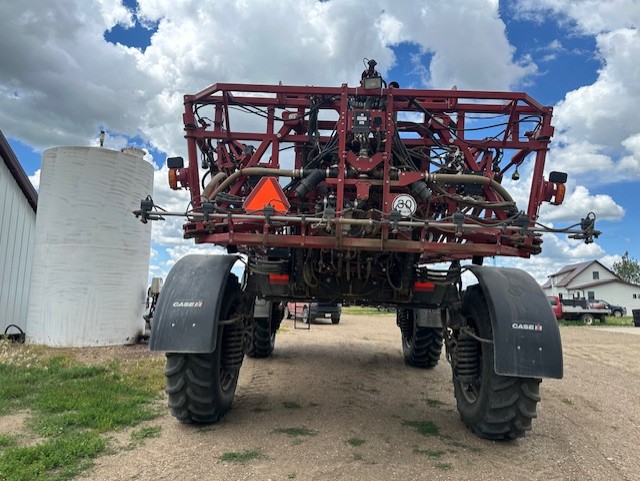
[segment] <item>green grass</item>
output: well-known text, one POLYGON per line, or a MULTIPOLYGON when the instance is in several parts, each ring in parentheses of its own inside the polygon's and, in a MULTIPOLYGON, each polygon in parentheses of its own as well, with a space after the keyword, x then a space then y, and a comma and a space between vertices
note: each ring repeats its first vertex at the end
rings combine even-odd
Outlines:
POLYGON ((36 444, 27 446, 9 446, 0 451, 0 479, 39 481, 70 479, 91 466, 91 460, 105 451, 107 444, 107 433, 136 425, 143 421, 155 418, 159 413, 152 403, 160 395, 154 375, 141 374, 149 368, 125 368, 114 362, 106 366, 84 366, 75 364, 71 358, 57 356, 53 358, 39 358, 25 365, 8 363, 0 364, 0 415, 12 414, 21 411, 26 411, 30 414, 26 422, 27 436, 43 438, 36 444))
POLYGON ((7 435, 0 435, 0 452, 5 449, 8 448, 15 446, 17 443, 17 436, 7 435))
POLYGON ((283 402, 282 403, 283 407, 287 409, 301 409, 302 407, 299 403, 295 402, 287 401, 283 402))
POLYGON ((227 452, 223 454, 219 457, 220 461, 226 462, 243 463, 262 457, 262 454, 260 450, 246 450, 238 452, 227 452))
POLYGON ((427 399, 426 401, 428 406, 433 407, 438 407, 444 405, 445 403, 441 401, 434 399, 427 399))
POLYGON ((151 427, 146 427, 131 433, 131 440, 134 442, 140 442, 146 439, 154 438, 158 438, 160 436, 161 426, 149 426, 151 427))
POLYGON ((270 408, 258 407, 252 409, 252 412, 259 413, 269 412, 270 410, 270 408))
POLYGON ((90 466, 92 460, 106 449, 107 440, 94 431, 82 433, 69 433, 64 436, 48 440, 33 446, 11 448, 4 451, 0 459, 0 478, 15 481, 65 480, 71 479, 90 466))
POLYGON ((439 429, 433 422, 429 421, 409 421, 405 420, 403 424, 412 427, 419 433, 424 436, 439 436, 439 429))
POLYGON ((291 428, 278 428, 274 430, 274 432, 287 435, 291 437, 308 436, 312 436, 317 434, 317 431, 313 430, 303 427, 295 427, 291 428))
POLYGON ((453 466, 451 463, 447 463, 441 462, 439 463, 434 464, 434 465, 435 468, 443 470, 449 470, 453 468, 453 466))
POLYGON ((606 325, 615 326, 632 326, 634 325, 633 321, 633 317, 629 316, 624 316, 619 318, 613 317, 606 317, 605 319, 605 323, 606 325))
POLYGON ((374 315, 394 315, 395 317, 395 312, 381 311, 374 307, 349 306, 350 307, 342 307, 342 314, 369 316, 374 315))
POLYGON ((360 438, 351 438, 346 441, 350 446, 351 446, 355 447, 360 446, 365 443, 365 440, 360 438))
POLYGON ((443 456, 447 452, 440 450, 423 450, 416 447, 414 447, 413 452, 416 454, 424 455, 430 458, 438 459, 443 456))
MULTIPOLYGON (((600 323, 599 321, 595 320, 593 325, 590 327, 605 326, 634 326, 633 318, 629 316, 625 316, 618 318, 611 316, 607 316, 609 317, 605 317, 605 323, 600 323)), ((584 324, 581 320, 560 320, 558 322, 560 326, 584 326, 589 327, 584 324)))
MULTIPOLYGON (((452 439, 448 436, 441 436, 446 440, 446 444, 453 447, 460 448, 471 451, 471 452, 478 453, 482 452, 482 448, 470 446, 453 439, 452 439)), ((455 452, 455 450, 451 450, 451 452, 455 452)))

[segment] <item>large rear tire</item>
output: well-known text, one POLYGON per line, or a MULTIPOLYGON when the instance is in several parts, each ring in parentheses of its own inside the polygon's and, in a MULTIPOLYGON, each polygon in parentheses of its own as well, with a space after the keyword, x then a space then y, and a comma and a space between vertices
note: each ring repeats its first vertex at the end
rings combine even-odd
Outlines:
MULTIPOLYGON (((525 432, 531 429, 532 419, 537 417, 536 406, 540 399, 539 392, 540 379, 501 376, 495 373, 493 343, 480 342, 470 336, 459 333, 453 355, 454 363, 453 382, 458 411, 462 420, 470 430, 480 437, 493 440, 509 440, 524 436, 525 432)), ((471 286, 465 293, 463 304, 463 314, 467 320, 468 328, 481 338, 492 339, 492 332, 489 312, 485 298, 479 286, 471 286)))
MULTIPOLYGON (((244 330, 242 324, 219 325, 217 336, 216 350, 212 353, 166 353, 165 375, 167 383, 168 405, 173 416, 183 423, 209 423, 216 422, 230 410, 233 401, 242 360, 244 330)), ((239 309, 241 298, 241 292, 236 276, 231 274, 227 282, 220 312, 220 319, 224 320, 232 318, 239 309)))
POLYGON ((271 318, 254 318, 252 340, 247 355, 254 358, 265 358, 271 355, 275 346, 276 333, 282 320, 283 312, 277 303, 271 303, 270 314, 271 318))
POLYGON ((401 330, 403 355, 406 363, 411 366, 421 368, 433 368, 438 364, 441 354, 443 342, 443 328, 424 327, 418 326, 415 321, 414 309, 397 309, 397 322, 401 330))

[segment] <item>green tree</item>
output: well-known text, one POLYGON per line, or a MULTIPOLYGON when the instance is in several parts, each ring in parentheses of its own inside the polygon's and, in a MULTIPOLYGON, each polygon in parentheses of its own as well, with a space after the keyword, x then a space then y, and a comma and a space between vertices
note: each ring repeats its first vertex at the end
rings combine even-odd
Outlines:
POLYGON ((624 281, 636 284, 640 284, 640 263, 636 260, 630 257, 628 251, 625 252, 620 262, 615 262, 612 267, 614 272, 624 281))

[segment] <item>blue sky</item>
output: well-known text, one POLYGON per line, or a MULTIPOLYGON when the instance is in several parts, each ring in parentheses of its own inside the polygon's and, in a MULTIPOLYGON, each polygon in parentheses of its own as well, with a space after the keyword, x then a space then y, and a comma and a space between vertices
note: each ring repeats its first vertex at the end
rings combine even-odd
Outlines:
MULTIPOLYGON (((100 129, 107 130, 106 146, 117 150, 128 143, 146 149, 157 170, 154 198, 159 203, 182 210, 186 200, 168 189, 162 165, 167 156, 186 154, 181 124, 182 96, 220 81, 328 85, 357 84, 363 57, 375 58, 387 80, 398 80, 401 85, 422 88, 451 88, 525 91, 539 101, 554 106, 556 132, 548 158, 549 169, 569 172, 569 198, 561 208, 544 210, 542 221, 558 226, 569 225, 593 209, 603 234, 594 245, 585 246, 561 236, 546 236, 542 255, 530 261, 496 259, 497 264, 523 266, 541 282, 564 265, 597 258, 610 267, 625 251, 640 259, 637 192, 640 175, 640 53, 640 3, 634 0, 579 0, 572 2, 537 0, 392 1, 298 0, 235 2, 231 0, 168 2, 160 0, 61 0, 54 2, 35 0, 31 2, 2 2, 0 15, 0 127, 36 186, 42 150, 59 145, 96 145, 100 129)), ((185 253, 206 250, 180 238, 180 223, 154 226, 151 275, 166 275, 172 264, 185 253)))

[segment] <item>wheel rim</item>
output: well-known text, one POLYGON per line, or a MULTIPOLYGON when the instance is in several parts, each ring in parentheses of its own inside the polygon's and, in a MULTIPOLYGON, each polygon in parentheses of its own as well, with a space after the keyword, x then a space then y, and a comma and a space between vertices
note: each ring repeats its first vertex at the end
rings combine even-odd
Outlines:
POLYGON ((615 315, 613 316, 618 318, 623 316, 622 315, 620 311, 615 311, 613 315, 615 315))
POLYGON ((305 307, 303 310, 302 316, 303 322, 308 323, 309 323, 309 312, 307 308, 305 307))

